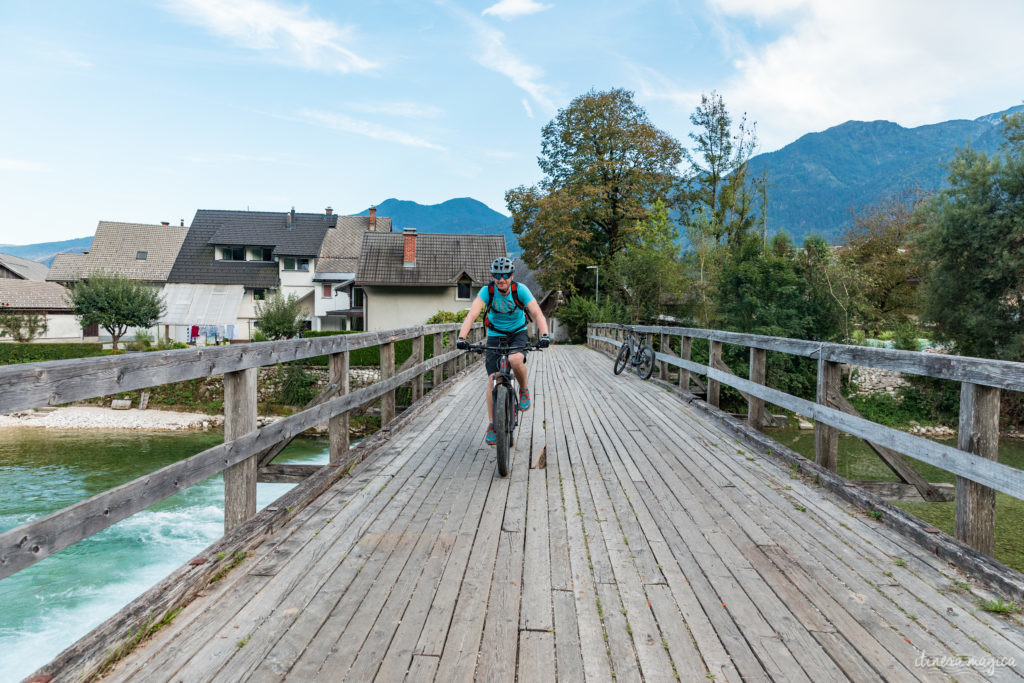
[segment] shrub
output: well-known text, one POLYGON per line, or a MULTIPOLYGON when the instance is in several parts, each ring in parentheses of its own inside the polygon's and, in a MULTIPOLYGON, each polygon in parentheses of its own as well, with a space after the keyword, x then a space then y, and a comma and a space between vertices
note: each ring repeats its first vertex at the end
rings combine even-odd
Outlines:
POLYGON ((277 290, 263 301, 256 304, 256 318, 254 324, 265 334, 273 340, 295 337, 300 332, 302 320, 300 299, 295 295, 290 293, 286 298, 277 290))
POLYGON ((903 319, 896 322, 894 326, 893 335, 894 347, 897 349, 917 351, 919 350, 918 338, 919 332, 915 324, 908 319, 903 319))
POLYGON ((26 363, 97 356, 103 355, 102 345, 98 343, 35 343, 29 344, 7 343, 0 343, 0 365, 9 364, 26 363))
POLYGON ((317 392, 315 377, 304 369, 302 365, 293 363, 287 365, 281 392, 281 399, 284 404, 288 405, 303 406, 316 396, 317 392))

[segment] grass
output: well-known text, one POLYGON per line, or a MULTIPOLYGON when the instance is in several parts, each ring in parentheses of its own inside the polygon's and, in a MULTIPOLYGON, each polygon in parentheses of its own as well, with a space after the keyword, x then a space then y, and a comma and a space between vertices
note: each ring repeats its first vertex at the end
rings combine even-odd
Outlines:
POLYGON ((981 606, 984 611, 1000 614, 1013 614, 1021 612, 1022 608, 1013 602, 1004 603, 1001 597, 994 600, 987 600, 982 602, 981 606))

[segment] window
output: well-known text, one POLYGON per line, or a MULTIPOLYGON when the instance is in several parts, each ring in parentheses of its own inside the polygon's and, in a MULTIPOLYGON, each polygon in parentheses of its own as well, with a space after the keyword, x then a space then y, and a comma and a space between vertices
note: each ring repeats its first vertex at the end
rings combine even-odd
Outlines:
POLYGON ((136 258, 138 260, 147 260, 148 254, 148 253, 149 252, 140 250, 141 251, 137 251, 136 258))
POLYGON ((300 259, 299 264, 299 270, 304 271, 309 271, 309 259, 300 259))
POLYGON ((249 247, 249 261, 259 261, 268 262, 273 260, 273 247, 249 247))
POLYGON ((221 260, 245 261, 245 247, 221 247, 221 260))
POLYGON ((309 271, 309 259, 298 259, 291 257, 287 257, 283 259, 283 270, 290 270, 309 271))
POLYGON ((283 266, 282 266, 284 270, 296 270, 296 259, 289 257, 283 258, 283 266))
POLYGON ((333 294, 332 289, 332 285, 328 283, 322 285, 322 298, 332 298, 333 294))
POLYGON ((266 298, 266 289, 254 289, 252 293, 252 297, 254 301, 264 301, 266 298))
POLYGON ((459 281, 457 284, 456 300, 469 300, 471 297, 471 283, 468 281, 459 281))
POLYGON ((351 308, 362 308, 364 305, 364 293, 362 288, 352 288, 352 299, 351 308))

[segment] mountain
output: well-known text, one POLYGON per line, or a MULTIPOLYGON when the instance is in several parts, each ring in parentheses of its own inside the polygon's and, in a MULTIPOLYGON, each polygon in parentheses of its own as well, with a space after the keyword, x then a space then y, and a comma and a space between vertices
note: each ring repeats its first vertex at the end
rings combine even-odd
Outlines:
MULTIPOLYGON (((399 231, 406 227, 415 228, 418 232, 488 234, 505 234, 507 249, 514 257, 521 251, 511 228, 512 218, 493 210, 478 200, 466 197, 453 199, 435 205, 423 205, 416 202, 389 198, 376 206, 378 216, 390 216, 392 220, 392 230, 399 231)), ((369 211, 363 211, 359 216, 367 216, 369 211)))
POLYGON ((43 263, 48 266, 52 264, 54 256, 59 253, 83 253, 89 250, 93 237, 91 236, 69 240, 22 245, 0 244, 0 252, 43 263))
POLYGON ((838 241, 850 225, 852 212, 877 203, 882 197, 912 188, 933 192, 944 185, 947 173, 943 165, 955 155, 957 148, 968 146, 987 153, 998 152, 1001 141, 1001 118, 1003 114, 1024 110, 1024 105, 971 120, 955 120, 908 129, 889 121, 849 121, 821 132, 807 134, 777 151, 755 156, 749 162, 751 178, 768 172, 768 226, 770 234, 784 230, 799 243, 809 234, 818 233, 833 243, 838 241))

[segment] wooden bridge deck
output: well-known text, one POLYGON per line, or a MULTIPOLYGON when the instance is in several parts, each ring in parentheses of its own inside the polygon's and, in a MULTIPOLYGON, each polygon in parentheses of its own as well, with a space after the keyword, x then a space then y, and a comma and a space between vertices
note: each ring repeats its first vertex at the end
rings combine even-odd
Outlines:
POLYGON ((337 484, 113 670, 116 680, 435 680, 604 681, 673 680, 989 680, 974 668, 927 666, 937 657, 1014 658, 1015 667, 995 666, 993 680, 1021 680, 1024 669, 1024 629, 1019 621, 983 612, 973 596, 956 588, 963 576, 925 550, 725 433, 714 421, 654 384, 611 374, 611 360, 585 347, 559 347, 529 358, 535 406, 525 416, 510 478, 496 477, 493 450, 483 443, 482 367, 402 427, 374 456, 337 484), (547 468, 529 470, 530 454, 546 446, 547 468))

